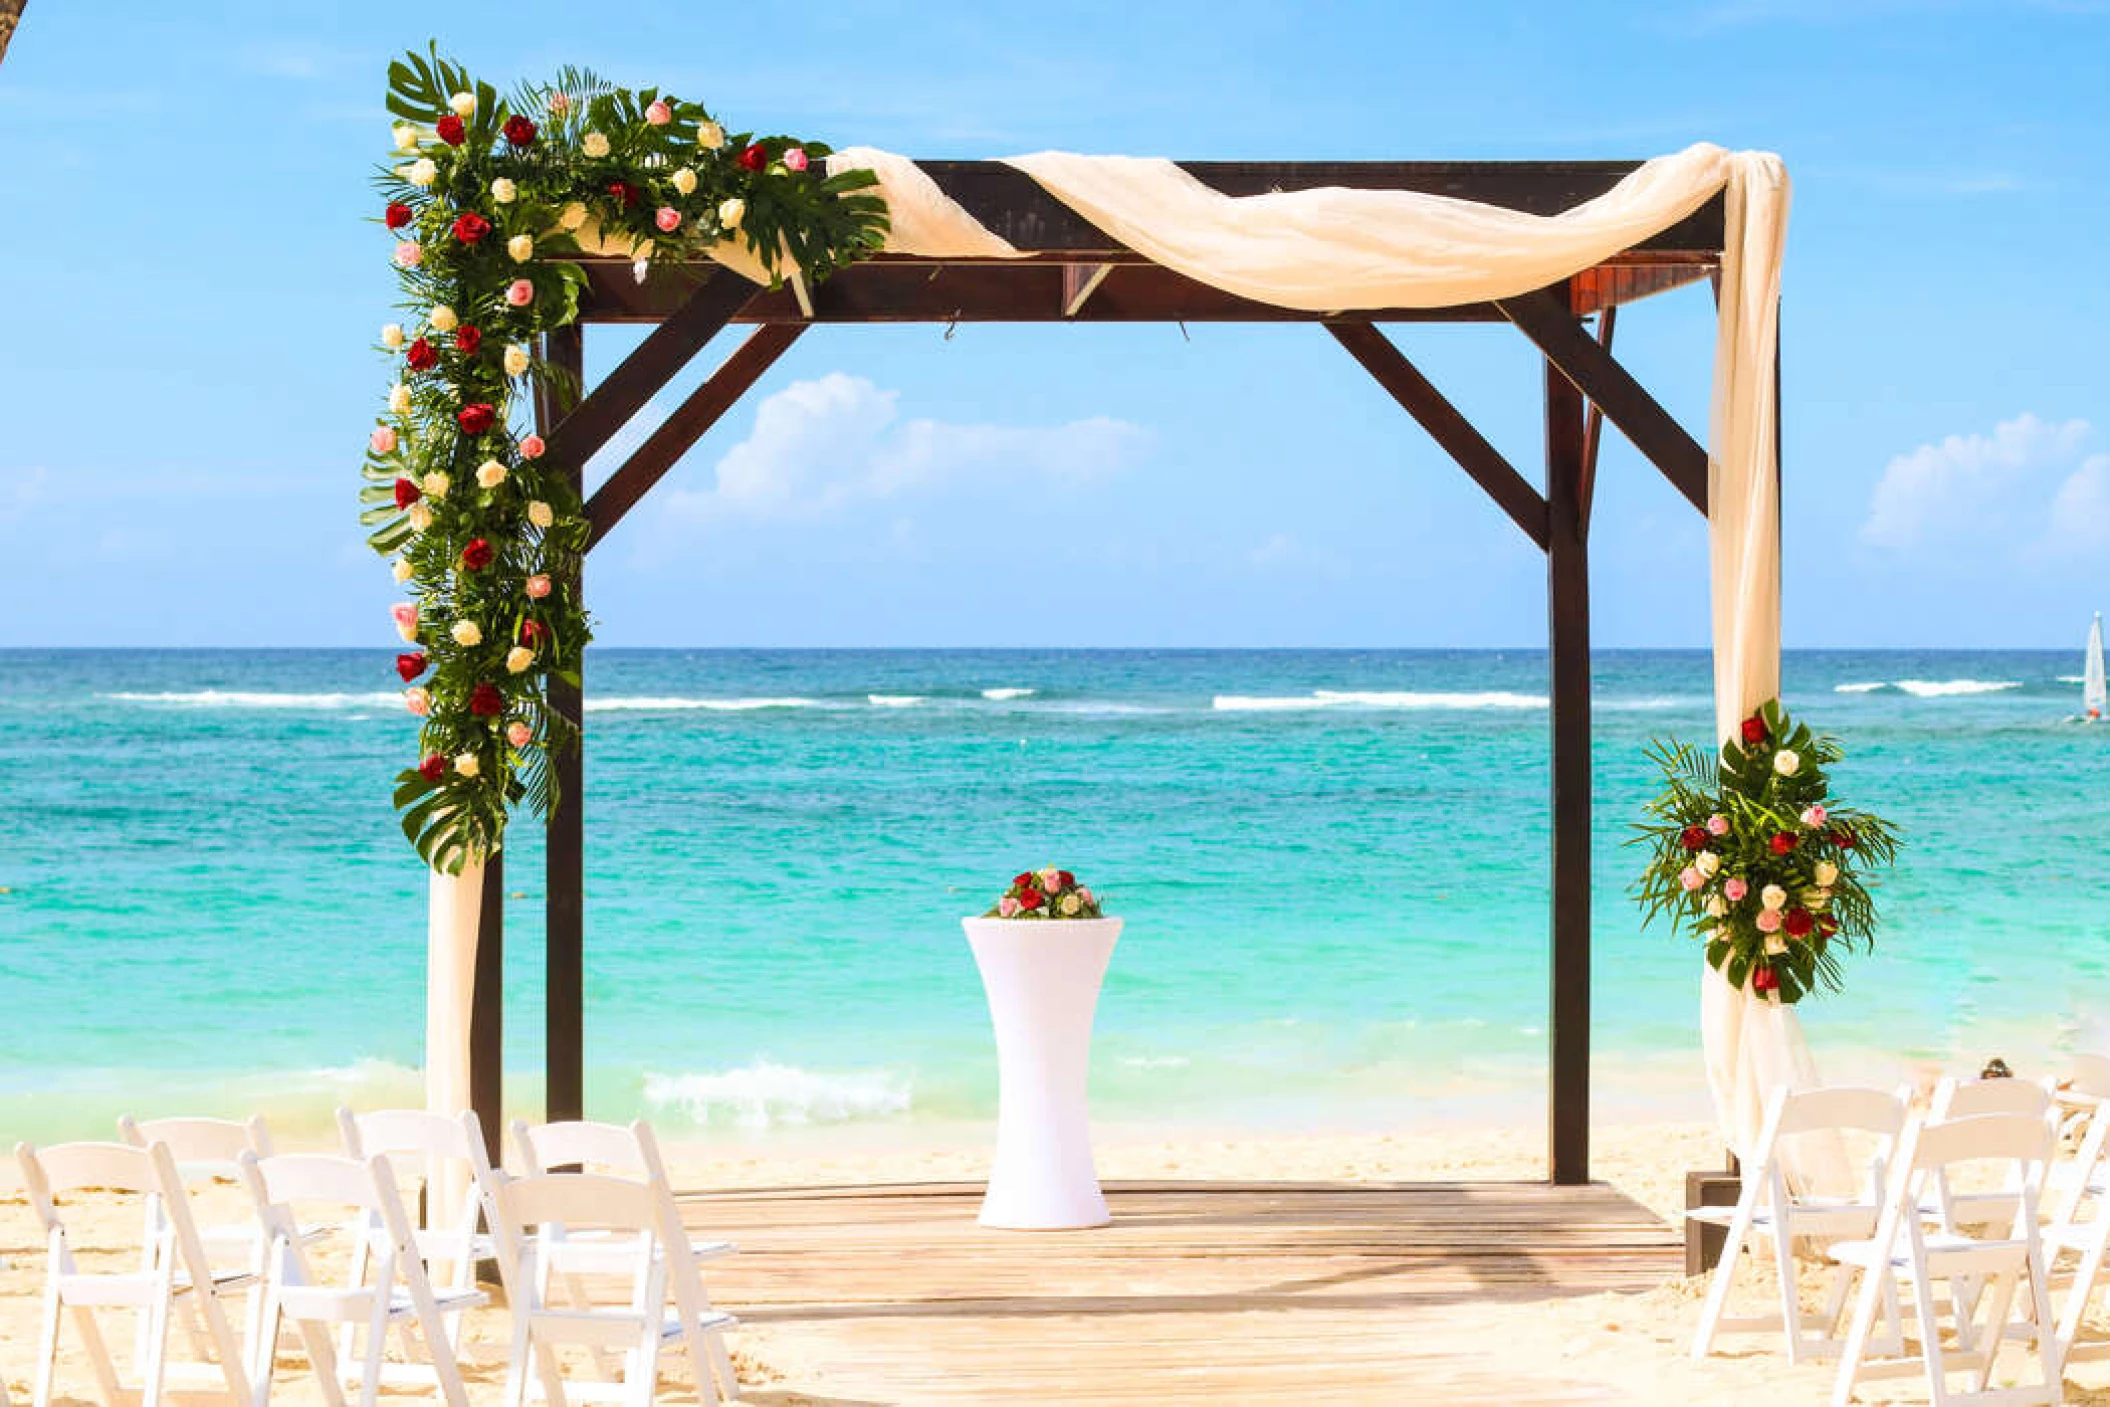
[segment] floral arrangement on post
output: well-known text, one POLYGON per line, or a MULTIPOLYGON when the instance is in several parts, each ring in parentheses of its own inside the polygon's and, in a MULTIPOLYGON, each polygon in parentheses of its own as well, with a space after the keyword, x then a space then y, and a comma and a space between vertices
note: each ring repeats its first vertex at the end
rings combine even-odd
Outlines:
POLYGON ((1674 926, 1706 942, 1706 960, 1734 986, 1791 1004, 1819 986, 1837 990, 1842 986, 1838 949, 1872 945, 1876 917, 1872 870, 1893 862, 1899 847, 1897 828, 1875 815, 1832 804, 1826 769, 1844 755, 1839 743, 1793 721, 1774 699, 1744 721, 1717 758, 1685 743, 1652 743, 1649 754, 1664 773, 1665 784, 1633 842, 1652 853, 1634 889, 1649 921, 1668 914, 1674 926))
POLYGON ((1022 919, 1101 919, 1104 914, 1092 890, 1078 883, 1072 872, 1051 865, 1040 870, 1020 873, 993 907, 984 914, 983 918, 1022 919))
POLYGON ((882 244, 887 218, 870 170, 826 171, 829 147, 786 137, 730 133, 699 104, 651 89, 622 90, 577 70, 504 97, 431 49, 389 65, 394 157, 377 175, 406 317, 381 329, 381 348, 395 368, 384 414, 368 435, 362 520, 411 597, 392 610, 406 650, 395 659, 408 711, 422 720, 420 763, 398 775, 394 798, 407 836, 434 868, 457 872, 466 858, 497 850, 510 805, 524 800, 544 815, 556 799, 548 759, 577 729, 546 702, 551 678, 575 681, 591 626, 578 593, 578 567, 588 534, 575 469, 544 462, 545 442, 515 424, 535 393, 572 397, 579 388, 538 356, 541 335, 574 322, 584 281, 581 240, 628 251, 641 281, 652 259, 696 260, 724 241, 742 239, 773 277, 793 265, 811 283, 882 244))

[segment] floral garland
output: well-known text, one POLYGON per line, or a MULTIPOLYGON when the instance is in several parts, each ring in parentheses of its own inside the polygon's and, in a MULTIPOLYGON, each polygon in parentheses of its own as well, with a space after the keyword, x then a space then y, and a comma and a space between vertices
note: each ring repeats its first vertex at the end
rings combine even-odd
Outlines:
POLYGON ((1099 901, 1091 889, 1078 883, 1072 872, 1050 865, 1038 871, 1023 872, 1016 876, 1006 891, 982 917, 1027 920, 1098 919, 1104 917, 1099 901))
POLYGON ((1674 926, 1706 942, 1706 960, 1734 986, 1791 1004, 1820 985, 1837 991, 1842 985, 1838 948, 1872 947, 1876 917, 1871 871, 1896 859, 1898 830, 1877 816, 1831 804, 1827 767, 1844 756, 1839 743, 1791 720, 1775 699, 1748 718, 1716 758, 1686 743, 1652 744, 1650 755, 1663 771, 1665 784, 1633 842, 1652 854, 1634 889, 1649 921, 1667 913, 1674 926))
POLYGON ((700 260, 721 242, 741 238, 773 276, 792 264, 812 283, 880 246, 888 223, 871 171, 826 172, 825 145, 727 132, 701 105, 650 89, 622 91, 578 70, 504 98, 432 50, 389 65, 395 158, 377 176, 407 317, 382 329, 381 346, 397 370, 365 457, 362 523, 411 597, 392 608, 406 651, 396 657, 407 709, 422 720, 419 764, 400 773, 394 795, 406 835, 434 868, 450 871, 499 847, 510 805, 524 800, 544 815, 557 798, 549 758, 578 727, 548 704, 551 679, 576 681, 591 627, 577 586, 589 529, 572 478, 543 465, 544 441, 519 427, 537 390, 567 398, 580 388, 537 355, 542 335, 575 321, 584 280, 582 242, 628 250, 642 281, 652 259, 700 260))

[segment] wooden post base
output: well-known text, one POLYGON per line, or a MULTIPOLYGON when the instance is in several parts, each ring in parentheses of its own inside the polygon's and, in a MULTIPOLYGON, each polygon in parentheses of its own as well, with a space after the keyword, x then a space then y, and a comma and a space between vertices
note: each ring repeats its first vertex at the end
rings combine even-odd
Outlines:
MULTIPOLYGON (((1688 1210, 1705 1205, 1734 1206, 1741 1194, 1741 1181, 1738 1172, 1720 1169, 1687 1171, 1685 1182, 1685 1205, 1688 1210)), ((1685 1223, 1685 1275, 1694 1276, 1711 1272, 1719 1259, 1726 1236, 1726 1228, 1689 1219, 1685 1223)))

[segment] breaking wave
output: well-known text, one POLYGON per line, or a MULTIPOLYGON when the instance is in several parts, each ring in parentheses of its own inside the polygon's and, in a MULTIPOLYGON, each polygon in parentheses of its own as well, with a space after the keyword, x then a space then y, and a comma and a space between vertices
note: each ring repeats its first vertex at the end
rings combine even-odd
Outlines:
POLYGON ((678 1112, 701 1128, 715 1124, 750 1129, 842 1123, 904 1115, 912 1108, 912 1088, 906 1079, 882 1069, 825 1074, 760 1059, 746 1066, 718 1072, 647 1073, 643 1090, 648 1105, 678 1112))
POLYGON ((1266 712, 1350 707, 1374 709, 1427 710, 1537 709, 1547 707, 1547 696, 1501 691, 1463 692, 1364 691, 1314 690, 1310 695, 1284 696, 1216 695, 1212 700, 1212 710, 1226 712, 1266 712))

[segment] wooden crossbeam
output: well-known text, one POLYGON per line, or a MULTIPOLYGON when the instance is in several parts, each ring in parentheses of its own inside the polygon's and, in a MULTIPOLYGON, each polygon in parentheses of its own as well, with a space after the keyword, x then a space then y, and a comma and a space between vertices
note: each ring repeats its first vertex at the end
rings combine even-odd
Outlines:
MULTIPOLYGON (((1580 509, 1585 526, 1589 523, 1594 497, 1594 487, 1602 436, 1603 408, 1592 402, 1588 404, 1583 443, 1582 473, 1580 489, 1580 509)), ((1611 354, 1617 314, 1617 306, 1606 306, 1599 316, 1596 339, 1607 354, 1611 354)))
POLYGON ((1335 322, 1326 324, 1328 331, 1421 425, 1544 552, 1549 544, 1547 502, 1530 484, 1375 326, 1361 322, 1335 322))
POLYGON ((550 467, 561 472, 576 472, 736 314, 758 290, 757 285, 725 269, 716 269, 690 292, 683 303, 570 412, 548 436, 550 467))
POLYGON ((1499 300, 1496 305, 1540 350, 1548 360, 1622 432, 1697 509, 1707 512, 1707 457, 1706 452, 1632 376, 1576 321, 1562 295, 1552 290, 1541 290, 1515 298, 1499 300))
POLYGON ((1114 268, 1111 263, 1100 263, 1095 265, 1067 264, 1063 266, 1063 317, 1073 319, 1114 268))
POLYGON ((600 542, 613 527, 750 388, 803 332, 803 324, 766 324, 757 327, 723 365, 692 392, 656 431, 594 492, 585 509, 590 527, 588 550, 600 542))

